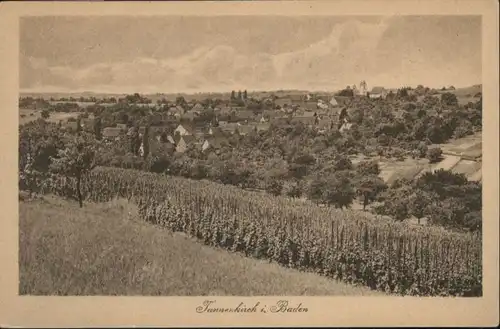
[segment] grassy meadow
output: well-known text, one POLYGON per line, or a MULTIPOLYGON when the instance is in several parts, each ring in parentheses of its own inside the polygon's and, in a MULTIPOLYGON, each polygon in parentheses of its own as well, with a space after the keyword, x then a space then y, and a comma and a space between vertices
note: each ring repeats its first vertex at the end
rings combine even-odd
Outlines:
POLYGON ((19 294, 24 295, 161 295, 168 296, 221 295, 357 295, 385 295, 367 288, 348 285, 311 273, 300 272, 265 261, 247 258, 238 254, 203 245, 180 233, 176 233, 145 223, 137 218, 137 207, 122 199, 100 204, 87 204, 80 210, 77 203, 45 195, 43 199, 32 201, 20 201, 20 242, 19 261, 20 279, 19 294))
MULTIPOLYGON (((19 109, 19 125, 20 125, 36 120, 41 117, 41 110, 19 109)), ((51 112, 49 117, 46 121, 57 123, 61 120, 65 121, 72 117, 77 118, 79 114, 81 114, 84 112, 71 112, 67 113, 63 112, 51 112)))

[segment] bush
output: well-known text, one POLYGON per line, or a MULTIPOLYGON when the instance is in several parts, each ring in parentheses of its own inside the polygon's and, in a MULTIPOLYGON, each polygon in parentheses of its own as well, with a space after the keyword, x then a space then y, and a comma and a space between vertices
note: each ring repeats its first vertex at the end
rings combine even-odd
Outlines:
POLYGON ((291 197, 298 198, 302 196, 302 187, 299 180, 294 180, 293 181, 287 182, 283 187, 283 194, 289 197, 291 197))
POLYGON ((351 170, 353 167, 352 161, 347 157, 345 156, 338 156, 335 158, 335 162, 334 167, 336 171, 349 170, 351 170))
POLYGON ((273 195, 277 196, 281 194, 283 187, 283 181, 280 180, 276 178, 270 178, 266 183, 266 188, 265 186, 266 192, 267 192, 273 195))
POLYGON ((50 116, 50 112, 47 110, 42 110, 41 115, 42 118, 44 119, 48 119, 50 116))
POLYGON ((427 154, 427 158, 430 162, 431 163, 436 163, 442 160, 442 152, 441 148, 437 147, 433 148, 428 149, 427 154))
POLYGON ((377 161, 369 160, 371 161, 363 161, 358 164, 356 168, 357 173, 360 175, 378 175, 380 174, 380 170, 379 165, 377 161))
POLYGON ((419 158, 422 158, 426 157, 428 151, 428 147, 425 142, 420 142, 417 148, 417 154, 419 158))

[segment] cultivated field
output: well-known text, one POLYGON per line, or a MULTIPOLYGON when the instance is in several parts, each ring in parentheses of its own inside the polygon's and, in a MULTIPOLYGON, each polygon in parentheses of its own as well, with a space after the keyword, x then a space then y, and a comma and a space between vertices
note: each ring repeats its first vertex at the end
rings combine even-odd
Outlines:
MULTIPOLYGON (((36 120, 41 117, 41 110, 19 109, 19 125, 25 124, 25 123, 36 120)), ((61 120, 65 121, 72 117, 76 118, 80 114, 83 112, 72 112, 68 113, 62 112, 51 112, 49 117, 46 121, 57 123, 61 120)))
POLYGON ((88 204, 82 209, 78 208, 78 204, 46 195, 43 200, 20 202, 20 290, 20 294, 41 295, 208 295, 365 295, 385 295, 367 288, 349 285, 316 275, 285 268, 269 262, 247 258, 241 255, 205 246, 183 235, 145 223, 137 218, 137 207, 122 199, 100 204, 88 204))

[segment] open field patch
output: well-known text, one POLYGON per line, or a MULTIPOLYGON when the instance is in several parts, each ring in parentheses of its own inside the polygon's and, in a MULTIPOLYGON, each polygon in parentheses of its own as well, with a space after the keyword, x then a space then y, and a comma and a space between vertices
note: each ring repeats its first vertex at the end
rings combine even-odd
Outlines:
POLYGON ((20 202, 20 250, 19 254, 20 294, 47 295, 199 295, 383 295, 383 293, 342 283, 314 274, 288 269, 266 261, 247 258, 241 255, 205 246, 183 235, 145 223, 137 218, 137 207, 122 199, 100 204, 86 204, 83 209, 77 208, 79 204, 48 196, 42 201, 20 202))
MULTIPOLYGON (((41 118, 41 110, 19 109, 19 124, 21 125, 28 122, 38 120, 36 119, 41 118)), ((50 117, 46 121, 51 122, 57 123, 62 120, 63 122, 71 118, 75 118, 83 112, 72 112, 68 113, 64 112, 50 112, 50 117)))

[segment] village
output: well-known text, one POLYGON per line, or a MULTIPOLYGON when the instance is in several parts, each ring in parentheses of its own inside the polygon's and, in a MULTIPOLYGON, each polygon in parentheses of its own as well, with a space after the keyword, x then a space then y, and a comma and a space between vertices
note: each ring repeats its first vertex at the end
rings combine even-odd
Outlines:
MULTIPOLYGON (((233 91, 232 98, 221 102, 218 106, 204 105, 200 102, 166 103, 158 104, 150 103, 136 104, 149 110, 148 114, 153 122, 162 122, 167 124, 163 126, 154 126, 150 132, 156 141, 169 144, 174 147, 176 152, 183 153, 189 147, 194 147, 202 151, 215 150, 226 143, 228 137, 235 134, 244 136, 254 131, 258 133, 269 130, 272 124, 276 125, 300 123, 317 130, 320 135, 329 130, 337 129, 342 132, 349 129, 352 125, 349 121, 346 109, 353 97, 367 97, 371 99, 383 99, 388 95, 389 91, 382 87, 374 87, 369 92, 365 81, 361 81, 358 87, 354 85, 345 89, 352 92, 349 96, 321 94, 290 95, 279 98, 275 96, 257 100, 266 108, 259 111, 252 110, 247 106, 249 100, 245 93, 239 92, 237 97, 233 91), (192 124, 196 119, 202 117, 204 113, 213 113, 213 120, 199 124, 192 124)), ((144 134, 145 126, 133 127, 124 123, 117 123, 110 127, 103 127, 102 134, 103 138, 108 141, 120 141, 131 135, 134 129, 138 127, 139 137, 144 134)), ((94 128, 94 119, 88 118, 80 121, 81 128, 91 132, 94 128)), ((77 123, 74 119, 62 124, 62 128, 68 131, 77 131, 77 123)), ((143 155, 143 145, 141 145, 139 154, 143 155)), ((112 106, 116 104, 101 104, 105 106, 112 106)))

